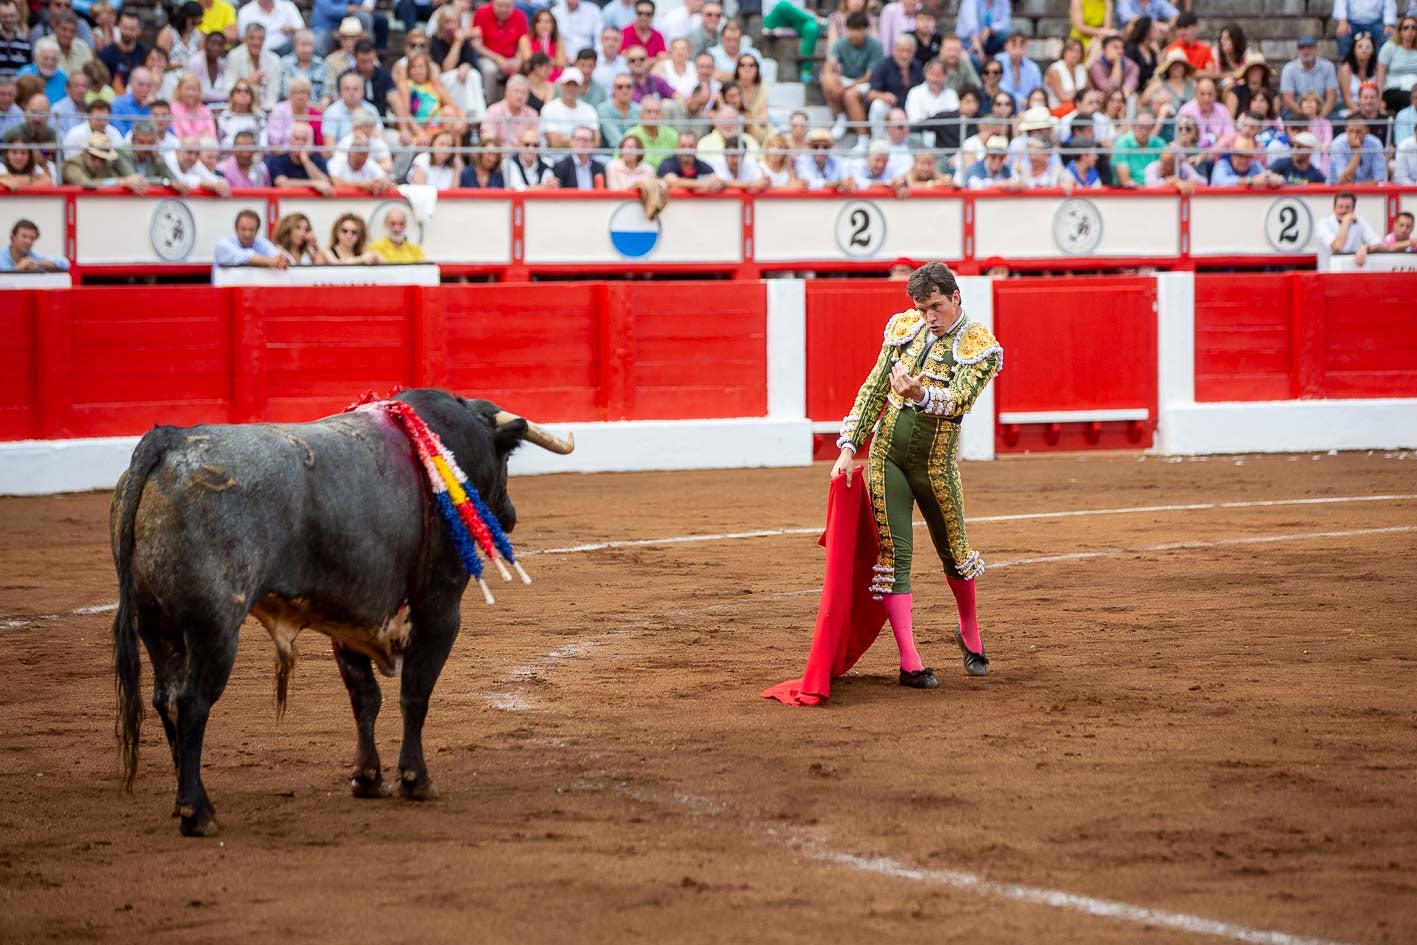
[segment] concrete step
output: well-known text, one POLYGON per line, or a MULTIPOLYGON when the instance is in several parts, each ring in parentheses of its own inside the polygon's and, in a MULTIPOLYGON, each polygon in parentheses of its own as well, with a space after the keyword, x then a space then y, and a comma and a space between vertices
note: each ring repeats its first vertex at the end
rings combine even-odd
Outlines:
POLYGON ((806 104, 806 87, 801 83, 774 83, 767 87, 768 104, 770 108, 776 107, 791 109, 799 108, 806 104))

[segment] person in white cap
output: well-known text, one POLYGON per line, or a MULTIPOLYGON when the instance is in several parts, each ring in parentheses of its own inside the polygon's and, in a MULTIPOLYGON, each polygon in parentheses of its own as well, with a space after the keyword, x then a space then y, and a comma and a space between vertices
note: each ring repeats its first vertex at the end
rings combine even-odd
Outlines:
POLYGON ((122 186, 136 194, 144 194, 148 188, 146 180, 134 172, 132 165, 115 150, 110 139, 103 132, 95 132, 89 139, 83 152, 64 162, 62 173, 63 184, 92 187, 107 186, 122 186))
POLYGON ((1326 183, 1326 176, 1312 161, 1312 156, 1319 146, 1318 138, 1310 132, 1305 131, 1295 135, 1290 143, 1290 156, 1273 162, 1270 169, 1272 173, 1282 178, 1286 185, 1322 185, 1326 183))
POLYGON ((571 136, 577 127, 586 127, 597 130, 597 146, 599 142, 599 121, 596 109, 588 104, 579 100, 588 80, 579 68, 572 66, 562 71, 559 81, 559 97, 545 104, 540 111, 540 130, 542 138, 550 149, 562 150, 569 149, 571 136))
POLYGON ((966 189, 975 190, 1000 189, 1015 190, 1022 189, 1023 181, 1013 175, 1007 164, 1008 140, 1001 135, 994 135, 985 142, 985 154, 984 159, 970 167, 965 176, 966 189))

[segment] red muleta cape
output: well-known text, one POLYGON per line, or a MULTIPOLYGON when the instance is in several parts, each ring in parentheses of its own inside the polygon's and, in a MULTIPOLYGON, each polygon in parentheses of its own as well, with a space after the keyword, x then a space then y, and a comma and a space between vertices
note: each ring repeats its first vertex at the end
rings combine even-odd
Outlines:
POLYGON ((879 549, 879 541, 862 468, 857 466, 848 489, 845 476, 838 476, 830 482, 825 529, 818 543, 826 548, 825 574, 816 625, 803 677, 767 689, 760 695, 791 705, 817 705, 828 700, 831 680, 846 673, 873 644, 887 619, 882 601, 874 600, 869 589, 879 549))

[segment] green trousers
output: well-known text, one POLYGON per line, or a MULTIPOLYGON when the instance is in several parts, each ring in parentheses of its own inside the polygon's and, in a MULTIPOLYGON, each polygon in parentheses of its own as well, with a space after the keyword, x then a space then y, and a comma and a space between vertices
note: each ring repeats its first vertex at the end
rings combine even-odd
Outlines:
POLYGON ((978 552, 970 548, 966 533, 958 461, 960 423, 928 416, 909 409, 888 408, 868 456, 867 476, 881 544, 872 590, 898 594, 911 593, 910 578, 913 555, 913 510, 918 505, 947 576, 966 580, 983 572, 983 562, 978 552))
POLYGON ((799 57, 810 60, 815 54, 820 29, 817 17, 783 0, 779 0, 764 17, 762 24, 764 28, 789 28, 798 33, 800 37, 799 57))

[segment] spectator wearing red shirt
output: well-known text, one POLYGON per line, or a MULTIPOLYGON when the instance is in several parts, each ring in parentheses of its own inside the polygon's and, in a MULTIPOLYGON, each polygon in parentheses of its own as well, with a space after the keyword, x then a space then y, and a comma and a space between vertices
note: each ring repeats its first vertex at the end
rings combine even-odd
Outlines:
POLYGON ((1173 49, 1181 49, 1200 75, 1213 77, 1218 74, 1218 69, 1211 49, 1209 45, 1196 39, 1198 19, 1194 13, 1188 11, 1180 14, 1175 21, 1176 40, 1165 48, 1167 52, 1173 49))
POLYGON ((478 67, 483 73, 486 98, 490 102, 500 97, 499 86, 509 77, 519 72, 521 64, 518 52, 519 40, 530 32, 526 16, 515 8, 514 0, 492 0, 475 11, 473 18, 473 27, 481 32, 480 38, 474 38, 474 48, 478 56, 478 67))
POLYGON ((623 47, 627 49, 638 46, 644 48, 653 65, 667 57, 667 46, 664 36, 652 26, 656 7, 653 0, 637 0, 634 22, 623 30, 623 47))

